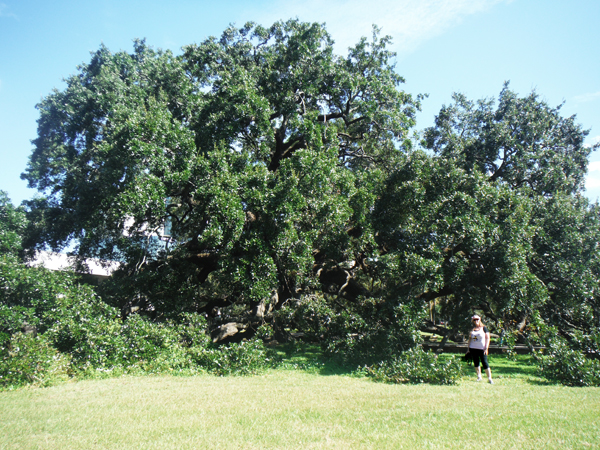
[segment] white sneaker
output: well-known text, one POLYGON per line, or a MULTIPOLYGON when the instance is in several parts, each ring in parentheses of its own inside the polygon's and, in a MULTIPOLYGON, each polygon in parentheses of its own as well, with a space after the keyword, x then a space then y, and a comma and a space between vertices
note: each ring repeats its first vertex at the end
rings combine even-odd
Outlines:
POLYGON ((476 381, 479 382, 482 380, 481 376, 480 378, 479 376, 476 381))
POLYGON ((492 379, 488 379, 488 380, 490 384, 494 384, 493 380, 492 379))

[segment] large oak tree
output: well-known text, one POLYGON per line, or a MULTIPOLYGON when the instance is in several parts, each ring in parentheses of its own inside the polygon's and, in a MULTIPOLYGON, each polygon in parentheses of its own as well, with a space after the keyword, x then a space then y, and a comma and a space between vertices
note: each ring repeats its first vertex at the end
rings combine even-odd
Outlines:
POLYGON ((315 292, 352 301, 369 294, 368 287, 356 280, 357 271, 375 245, 370 218, 378 182, 410 144, 407 136, 420 101, 399 88, 403 80, 395 71, 387 37, 380 37, 375 28, 372 40, 363 39, 343 57, 333 53, 333 42, 323 26, 293 20, 266 28, 252 24, 226 30, 221 37, 185 47, 181 56, 149 48, 143 41, 138 41, 132 54, 101 48, 66 81, 66 89, 54 91, 39 104, 38 137, 24 178, 44 196, 29 202, 31 224, 29 246, 73 247, 82 261, 91 256, 123 262, 120 302, 139 293, 149 297, 162 314, 170 315, 191 309, 226 319, 225 335, 246 328, 251 320, 262 319, 288 299, 297 299, 315 292))
POLYGON ((527 324, 541 319, 546 325, 556 326, 565 337, 575 330, 588 333, 600 326, 598 305, 600 276, 597 265, 600 260, 598 205, 590 206, 583 194, 589 154, 598 147, 583 145, 588 132, 575 122, 575 117, 562 117, 560 107, 552 108, 535 93, 521 98, 505 84, 497 103, 490 99, 474 102, 459 94, 455 94, 453 103, 442 108, 433 126, 424 131, 423 146, 434 154, 427 156, 416 153, 399 167, 387 181, 376 211, 377 223, 381 224, 378 240, 388 262, 396 268, 393 286, 429 301, 437 300, 454 331, 468 326, 468 317, 474 311, 482 312, 500 328, 524 330, 527 324))
POLYGON ((291 20, 265 28, 254 24, 226 29, 222 36, 185 47, 180 55, 154 50, 138 40, 132 54, 101 48, 66 81, 66 88, 52 92, 39 105, 38 137, 24 178, 43 195, 28 202, 29 226, 26 247, 72 248, 83 264, 90 257, 122 261, 122 268, 103 298, 121 305, 140 300, 138 308, 151 303, 160 316, 175 317, 186 310, 207 313, 215 341, 249 335, 266 323, 279 332, 295 328, 330 345, 330 349, 356 355, 388 353, 416 344, 427 305, 436 302, 452 331, 460 333, 475 310, 500 327, 523 330, 528 323, 540 320, 567 335, 599 328, 599 211, 581 196, 590 148, 583 145, 587 131, 533 94, 521 98, 506 85, 497 100, 471 101, 459 94, 439 112, 434 126, 424 131, 421 151, 408 139, 421 98, 403 92, 387 39, 374 30, 372 40, 362 39, 343 57, 333 53, 333 42, 323 26, 291 20))

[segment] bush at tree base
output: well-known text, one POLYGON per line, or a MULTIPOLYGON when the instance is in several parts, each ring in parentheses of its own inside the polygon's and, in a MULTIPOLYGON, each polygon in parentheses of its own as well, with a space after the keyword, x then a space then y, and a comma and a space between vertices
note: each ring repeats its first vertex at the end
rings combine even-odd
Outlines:
POLYGON ((539 375, 551 381, 570 386, 600 386, 600 361, 589 358, 580 350, 573 349, 565 339, 558 337, 550 339, 544 354, 538 357, 538 371, 539 375))
POLYGON ((206 370, 210 373, 220 376, 231 375, 250 375, 257 374, 263 371, 266 367, 270 366, 273 360, 262 341, 258 340, 252 340, 239 343, 233 343, 219 346, 195 347, 189 349, 193 362, 206 370))
POLYGON ((98 345, 98 341, 87 341, 78 343, 75 357, 58 352, 51 344, 45 335, 34 336, 17 333, 0 348, 0 388, 16 387, 26 385, 47 386, 71 377, 100 378, 128 374, 171 373, 191 374, 205 372, 221 376, 226 375, 244 375, 257 374, 272 366, 273 361, 263 343, 258 340, 219 346, 211 344, 186 346, 184 340, 178 340, 177 326, 167 327, 152 323, 144 319, 133 318, 121 330, 98 345))
POLYGON ((462 366, 459 359, 454 356, 446 358, 441 358, 433 352, 429 352, 424 351, 420 348, 412 348, 389 360, 381 362, 373 366, 363 368, 364 372, 378 381, 393 383, 427 383, 445 385, 450 385, 455 384, 459 381, 463 374, 462 366))
POLYGON ((53 348, 44 336, 36 336, 19 332, 14 335, 0 347, 0 387, 19 386, 29 384, 40 386, 48 386, 56 382, 68 379, 69 363, 69 358, 53 348))
MULTIPOLYGON (((210 341, 207 319, 202 314, 184 313, 175 321, 156 323, 138 315, 130 316, 125 322, 117 318, 118 310, 107 305, 88 287, 79 285, 73 275, 29 268, 5 257, 0 265, 0 284, 2 294, 0 305, 0 387, 31 385, 46 386, 69 376, 86 377, 104 377, 127 373, 206 372, 219 375, 254 374, 274 365, 273 359, 260 340, 217 346, 210 341), (37 329, 37 335, 19 332, 25 322, 37 329)), ((365 373, 379 381, 446 384, 456 383, 461 374, 460 365, 453 359, 443 359, 414 347, 402 353, 402 346, 415 345, 417 337, 412 334, 420 317, 407 305, 400 305, 392 311, 378 310, 376 302, 364 300, 360 305, 362 315, 349 308, 337 309, 316 297, 311 297, 298 307, 288 311, 284 308, 278 316, 284 324, 286 314, 293 314, 297 323, 303 319, 309 337, 318 338, 329 357, 343 355, 348 363, 371 359, 365 373), (393 333, 381 331, 378 327, 383 320, 394 321, 393 333), (372 362, 376 357, 382 362, 376 365, 372 362), (366 314, 370 307, 373 314, 366 314)), ((547 344, 548 352, 539 358, 540 375, 549 380, 572 386, 598 386, 600 382, 600 362, 586 357, 583 351, 597 348, 597 334, 581 336, 575 335, 571 343, 559 338, 550 339, 547 344)))
POLYGON ((421 342, 419 326, 423 318, 423 310, 417 302, 392 305, 392 303, 370 298, 363 298, 355 302, 345 302, 342 298, 333 303, 318 295, 310 295, 302 298, 297 304, 283 307, 275 316, 279 327, 295 326, 304 333, 305 339, 319 343, 326 356, 342 360, 346 364, 357 366, 374 364, 376 361, 387 360, 415 346, 421 342))
POLYGON ((2 258, 0 262, 0 387, 5 388, 30 384, 45 386, 69 376, 84 377, 102 377, 138 373, 188 372, 195 373, 203 371, 220 375, 257 373, 273 364, 261 340, 226 346, 216 346, 210 341, 207 320, 203 315, 195 313, 183 313, 177 321, 153 322, 139 315, 131 315, 125 322, 118 317, 118 310, 105 304, 88 286, 78 284, 77 277, 72 274, 27 267, 14 259, 2 258), (26 335, 20 332, 24 324, 30 325, 34 332, 26 335))

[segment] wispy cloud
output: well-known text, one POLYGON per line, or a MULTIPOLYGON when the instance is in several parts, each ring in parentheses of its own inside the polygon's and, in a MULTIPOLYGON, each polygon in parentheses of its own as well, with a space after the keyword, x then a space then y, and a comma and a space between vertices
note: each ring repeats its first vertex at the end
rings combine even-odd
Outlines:
POLYGON ((4 3, 0 3, 0 17, 4 17, 17 18, 16 14, 13 13, 9 11, 9 6, 4 3))
POLYGON ((600 178, 596 178, 589 176, 586 179, 585 188, 588 198, 596 197, 600 197, 600 178))
POLYGON ((600 100, 600 91, 598 92, 592 93, 588 93, 581 95, 576 96, 573 98, 575 102, 582 103, 586 103, 595 101, 600 100))
POLYGON ((245 11, 257 21, 265 25, 278 20, 296 17, 304 21, 326 22, 328 31, 334 36, 339 52, 356 43, 361 36, 371 37, 373 23, 382 28, 382 34, 394 36, 394 50, 400 54, 412 52, 423 42, 440 35, 460 22, 464 17, 485 11, 500 3, 509 3, 514 0, 373 0, 367 4, 362 0, 333 0, 325 2, 321 0, 303 0, 299 1, 273 3, 270 13, 264 14, 264 9, 258 17, 250 11, 245 11))
POLYGON ((595 145, 600 144, 600 136, 594 136, 596 137, 588 138, 587 141, 584 145, 584 147, 590 148, 595 145))
MULTIPOLYGON (((595 162, 590 162, 588 166, 588 172, 600 172, 600 161, 593 161, 595 162)), ((600 173, 598 175, 600 178, 600 173)))
POLYGON ((586 177, 585 187, 589 198, 596 197, 600 197, 600 161, 594 161, 589 163, 588 168, 588 173, 586 177))

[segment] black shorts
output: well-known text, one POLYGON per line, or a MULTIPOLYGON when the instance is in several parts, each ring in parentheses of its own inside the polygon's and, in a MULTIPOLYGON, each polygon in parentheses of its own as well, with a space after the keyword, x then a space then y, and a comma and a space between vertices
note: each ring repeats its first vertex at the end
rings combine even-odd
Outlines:
POLYGON ((480 363, 480 359, 481 361, 481 365, 483 369, 487 370, 489 367, 488 361, 487 359, 487 355, 484 354, 484 350, 480 349, 469 348, 469 352, 473 357, 474 367, 479 367, 480 363))

